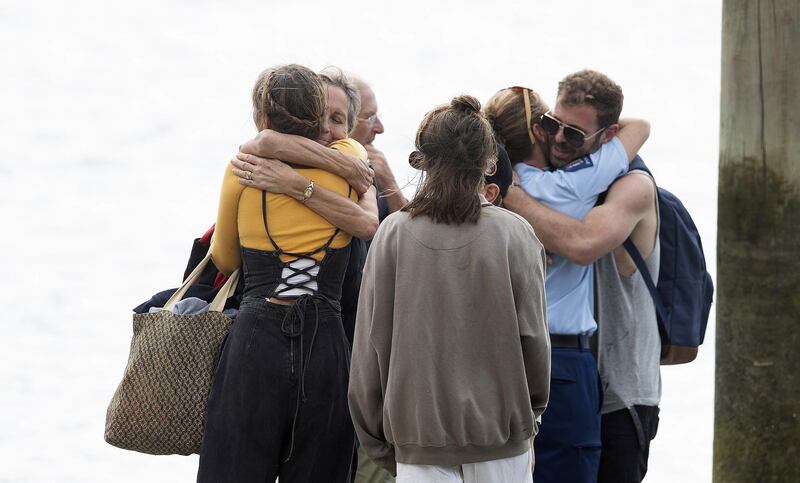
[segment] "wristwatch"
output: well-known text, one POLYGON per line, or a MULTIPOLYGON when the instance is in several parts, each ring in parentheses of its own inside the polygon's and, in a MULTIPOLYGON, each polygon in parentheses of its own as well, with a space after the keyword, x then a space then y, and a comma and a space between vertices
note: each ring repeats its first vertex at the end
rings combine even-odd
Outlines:
POLYGON ((303 197, 301 200, 302 203, 305 203, 312 195, 314 190, 315 184, 313 180, 309 180, 309 183, 305 190, 304 189, 303 197))

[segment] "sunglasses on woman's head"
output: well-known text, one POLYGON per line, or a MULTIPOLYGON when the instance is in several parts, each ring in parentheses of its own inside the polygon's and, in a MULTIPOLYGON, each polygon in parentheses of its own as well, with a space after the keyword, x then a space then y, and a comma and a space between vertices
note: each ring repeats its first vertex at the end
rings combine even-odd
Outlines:
POLYGON ((526 127, 529 139, 532 145, 536 145, 535 139, 532 128, 531 120, 532 116, 531 113, 531 109, 530 90, 526 88, 518 86, 514 86, 507 88, 515 93, 521 94, 523 99, 525 109, 526 121, 526 127))
POLYGON ((549 111, 541 116, 541 125, 547 134, 553 136, 557 135, 560 128, 563 127, 564 133, 564 137, 569 145, 575 148, 579 148, 583 146, 586 141, 596 136, 606 129, 605 126, 592 134, 587 136, 582 130, 564 123, 556 118, 549 111))

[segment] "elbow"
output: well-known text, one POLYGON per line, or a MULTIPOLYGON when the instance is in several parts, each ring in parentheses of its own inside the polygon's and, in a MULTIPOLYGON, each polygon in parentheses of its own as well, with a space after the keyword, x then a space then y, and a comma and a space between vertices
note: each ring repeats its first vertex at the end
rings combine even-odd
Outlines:
POLYGON ((593 263, 604 254, 598 253, 594 246, 586 241, 580 240, 575 240, 571 243, 568 243, 561 255, 577 265, 588 265, 593 263))
POLYGON ((230 276, 230 275, 233 271, 230 266, 224 263, 217 260, 212 260, 212 262, 217 271, 225 276, 230 276))
POLYGON ((627 118, 620 121, 618 133, 622 139, 622 141, 628 155, 629 161, 633 159, 638 151, 650 136, 650 124, 647 120, 636 118, 627 118))
POLYGON ((374 236, 377 231, 379 224, 379 220, 377 216, 373 215, 369 215, 364 217, 356 231, 358 233, 352 233, 352 235, 360 239, 365 240, 371 240, 374 236))
POLYGON ((642 119, 638 120, 640 121, 642 125, 641 130, 642 128, 642 133, 645 141, 649 138, 651 131, 651 125, 649 121, 642 119))
MULTIPOLYGON (((213 240, 210 248, 211 254, 211 262, 218 271, 226 276, 230 276, 234 271, 240 268, 241 262, 237 252, 234 252, 229 254, 225 252, 220 246, 215 244, 215 240, 213 240)), ((238 251, 238 246, 236 248, 238 251)))
POLYGON ((229 277, 235 270, 239 268, 239 266, 233 264, 228 261, 222 261, 218 259, 214 259, 212 256, 212 262, 219 272, 223 274, 224 276, 229 277))
POLYGON ((631 126, 635 128, 634 134, 635 132, 641 140, 641 143, 643 143, 649 138, 651 130, 651 126, 650 122, 644 119, 636 118, 631 120, 631 126))
POLYGON ((596 261, 598 257, 590 250, 586 247, 581 247, 574 250, 574 255, 571 261, 579 265, 588 265, 596 261))
POLYGON ((219 271, 225 275, 226 277, 230 277, 239 267, 238 265, 236 266, 227 266, 219 267, 219 271))

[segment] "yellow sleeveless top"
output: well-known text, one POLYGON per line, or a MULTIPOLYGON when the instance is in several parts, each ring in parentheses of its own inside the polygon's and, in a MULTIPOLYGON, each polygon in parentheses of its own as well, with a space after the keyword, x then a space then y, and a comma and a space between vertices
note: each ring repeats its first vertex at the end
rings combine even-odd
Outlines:
MULTIPOLYGON (((230 274, 241 265, 240 246, 267 251, 275 251, 275 247, 267 236, 262 216, 262 190, 241 185, 228 164, 223 180, 216 225, 211 245, 212 260, 218 269, 226 274, 230 274)), ((337 228, 299 201, 286 195, 266 193, 267 220, 270 234, 283 251, 297 253, 305 253, 323 246, 337 228)), ((358 201, 358 196, 341 177, 317 168, 297 168, 298 172, 321 186, 344 196, 349 196, 354 201, 358 201)), ((329 147, 367 160, 366 150, 354 139, 343 139, 332 143, 329 147)), ((331 249, 345 247, 351 240, 351 236, 341 230, 330 244, 331 249)), ((281 254, 282 262, 290 262, 297 257, 281 254)), ((321 251, 311 256, 320 261, 325 253, 321 251)))

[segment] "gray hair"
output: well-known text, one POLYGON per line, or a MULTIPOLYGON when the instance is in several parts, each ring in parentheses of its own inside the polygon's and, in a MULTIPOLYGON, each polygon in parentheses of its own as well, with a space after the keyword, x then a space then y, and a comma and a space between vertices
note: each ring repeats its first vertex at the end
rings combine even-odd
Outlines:
POLYGON ((340 68, 334 66, 330 66, 323 69, 319 74, 322 81, 326 84, 341 88, 344 92, 348 100, 347 125, 347 130, 349 136, 357 124, 357 117, 361 107, 360 95, 355 81, 344 73, 340 68))

